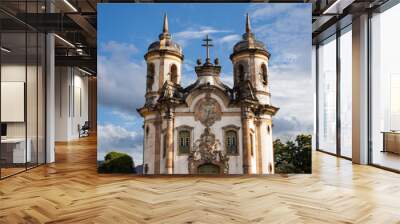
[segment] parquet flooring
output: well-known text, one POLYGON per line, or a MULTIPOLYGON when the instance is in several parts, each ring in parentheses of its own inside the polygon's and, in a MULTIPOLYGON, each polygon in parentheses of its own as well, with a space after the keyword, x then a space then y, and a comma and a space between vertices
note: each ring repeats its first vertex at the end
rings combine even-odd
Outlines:
POLYGON ((56 144, 56 163, 40 167, 0 181, 0 223, 211 223, 371 223, 375 224, 400 223, 400 175, 368 166, 351 165, 351 162, 318 152, 313 153, 313 175, 291 175, 287 176, 275 175, 260 177, 245 176, 241 177, 142 177, 131 175, 99 175, 96 171, 96 139, 92 137, 67 144, 56 144))

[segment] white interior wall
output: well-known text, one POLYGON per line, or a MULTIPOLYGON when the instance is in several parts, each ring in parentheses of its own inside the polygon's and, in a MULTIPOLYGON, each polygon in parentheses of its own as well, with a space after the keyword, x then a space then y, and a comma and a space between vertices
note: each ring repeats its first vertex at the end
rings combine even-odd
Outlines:
POLYGON ((55 132, 55 141, 68 141, 79 138, 78 125, 82 126, 86 120, 88 122, 88 77, 75 68, 69 67, 56 67, 56 74, 55 107, 55 120, 56 125, 55 132))
MULTIPOLYGON (((7 124, 7 138, 23 138, 27 136, 32 158, 31 161, 36 162, 37 158, 39 163, 44 163, 45 144, 44 139, 44 107, 45 93, 43 80, 44 76, 40 67, 18 63, 5 64, 1 65, 2 83, 2 108, 2 121, 7 124), (21 95, 17 98, 15 96, 17 95, 21 95)), ((52 160, 47 161, 52 162, 52 160)))
MULTIPOLYGON (((28 68, 25 67, 25 64, 10 64, 6 65, 2 65, 1 68, 1 81, 4 82, 22 82, 27 83, 25 82, 26 74, 26 69, 31 70, 32 68, 28 66, 28 68)), ((7 124, 7 137, 25 137, 25 122, 6 122, 7 124)), ((6 108, 1 108, 2 110, 6 110, 6 108)), ((27 95, 31 95, 31 93, 27 93, 27 95)), ((24 110, 24 108, 21 109, 24 110)))

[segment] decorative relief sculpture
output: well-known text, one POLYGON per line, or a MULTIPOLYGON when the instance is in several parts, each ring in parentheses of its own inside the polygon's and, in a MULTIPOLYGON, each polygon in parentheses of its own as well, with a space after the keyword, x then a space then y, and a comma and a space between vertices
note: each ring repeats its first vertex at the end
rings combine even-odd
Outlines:
POLYGON ((173 98, 174 93, 173 88, 169 85, 167 85, 165 90, 165 94, 164 97, 170 99, 168 98, 173 98))
POLYGON ((199 102, 197 104, 195 108, 195 120, 199 120, 202 124, 208 127, 212 126, 215 122, 216 121, 221 119, 221 109, 219 104, 215 99, 211 98, 209 93, 207 93, 206 97, 199 102))
POLYGON ((198 166, 205 164, 212 164, 218 166, 221 174, 228 174, 229 168, 229 162, 228 164, 229 157, 222 151, 220 142, 210 130, 207 126, 201 135, 199 139, 195 141, 192 150, 189 155, 189 174, 198 174, 198 166))

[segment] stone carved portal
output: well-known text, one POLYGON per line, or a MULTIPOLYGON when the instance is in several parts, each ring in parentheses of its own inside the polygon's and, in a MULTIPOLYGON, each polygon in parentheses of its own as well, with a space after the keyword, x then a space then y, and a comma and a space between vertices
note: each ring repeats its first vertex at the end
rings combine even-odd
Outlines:
POLYGON ((229 169, 229 165, 228 160, 230 159, 226 155, 221 149, 221 144, 219 140, 215 138, 215 135, 211 132, 208 126, 201 135, 199 139, 195 141, 192 150, 189 155, 189 174, 215 174, 215 170, 218 170, 219 174, 228 174, 229 169), (220 169, 213 169, 213 172, 205 173, 202 167, 206 164, 210 166, 213 165, 218 167, 220 169))

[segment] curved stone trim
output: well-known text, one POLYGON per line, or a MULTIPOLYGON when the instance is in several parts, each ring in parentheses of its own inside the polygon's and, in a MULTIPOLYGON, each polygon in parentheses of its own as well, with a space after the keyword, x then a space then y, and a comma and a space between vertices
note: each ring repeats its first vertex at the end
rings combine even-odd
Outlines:
POLYGON ((194 127, 187 125, 181 125, 177 127, 174 128, 178 131, 183 130, 187 130, 191 131, 195 128, 194 127))
POLYGON ((240 130, 240 127, 239 127, 235 125, 225 125, 227 126, 223 126, 222 128, 224 131, 233 130, 237 131, 240 130))
POLYGON ((150 57, 154 55, 160 56, 164 56, 166 54, 174 55, 182 60, 184 60, 184 56, 183 54, 172 50, 164 49, 160 49, 158 50, 154 50, 147 52, 144 56, 145 60, 147 60, 149 56, 150 57))
MULTIPOLYGON (((229 95, 225 94, 227 93, 218 88, 214 87, 209 87, 211 88, 207 90, 209 94, 214 94, 220 98, 222 100, 225 107, 229 107, 229 105, 231 101, 229 95)), ((187 104, 188 105, 192 105, 193 101, 194 100, 199 96, 203 94, 204 94, 204 89, 200 89, 200 88, 198 89, 193 89, 191 93, 187 95, 185 100, 187 104)))

